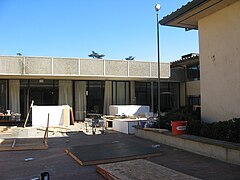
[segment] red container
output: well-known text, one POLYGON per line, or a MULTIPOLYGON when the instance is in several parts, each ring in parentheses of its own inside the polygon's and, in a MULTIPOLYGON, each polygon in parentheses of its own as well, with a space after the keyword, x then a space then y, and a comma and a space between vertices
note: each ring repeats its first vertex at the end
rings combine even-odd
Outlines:
POLYGON ((172 134, 175 135, 185 134, 186 133, 186 129, 187 121, 173 121, 171 122, 172 130, 172 134))

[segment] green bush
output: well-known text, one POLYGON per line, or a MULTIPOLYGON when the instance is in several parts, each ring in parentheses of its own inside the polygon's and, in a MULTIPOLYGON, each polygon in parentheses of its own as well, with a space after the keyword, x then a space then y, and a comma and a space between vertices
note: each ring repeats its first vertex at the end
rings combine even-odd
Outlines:
POLYGON ((200 135, 206 137, 213 138, 211 139, 227 140, 228 130, 228 123, 226 120, 225 122, 221 122, 209 123, 209 124, 207 123, 203 124, 201 129, 200 131, 200 135))
POLYGON ((198 113, 194 111, 187 107, 182 107, 180 109, 168 112, 166 115, 160 118, 160 121, 157 121, 157 127, 167 129, 171 131, 172 129, 171 125, 171 121, 187 121, 187 131, 186 129, 187 134, 201 136, 209 138, 233 142, 240 143, 240 118, 235 118, 228 121, 217 122, 211 123, 205 123, 201 122, 200 118, 198 113))
POLYGON ((200 119, 189 119, 187 123, 187 128, 186 130, 187 134, 195 135, 199 136, 197 135, 200 135, 200 131, 202 127, 202 124, 200 119))
MULTIPOLYGON (((171 121, 186 121, 190 122, 191 126, 195 126, 194 122, 197 121, 195 122, 199 121, 200 123, 200 120, 198 120, 198 115, 193 111, 190 108, 186 107, 182 107, 177 110, 175 110, 168 112, 164 117, 163 115, 160 119, 160 122, 157 121, 157 123, 158 127, 166 129, 171 130, 171 121), (192 122, 194 123, 191 123, 192 122)), ((194 129, 193 132, 195 131, 194 129)))
POLYGON ((235 142, 236 142, 240 143, 240 118, 235 118, 229 121, 229 137, 228 137, 230 141, 235 142))
POLYGON ((213 139, 217 139, 220 140, 233 142, 240 143, 240 118, 235 118, 228 121, 222 121, 211 123, 202 123, 202 126, 200 130, 200 134, 198 135, 205 137, 213 139))
POLYGON ((240 143, 240 118, 234 118, 234 119, 227 121, 211 123, 204 123, 200 131, 200 136, 216 139, 227 141, 235 142, 240 143))

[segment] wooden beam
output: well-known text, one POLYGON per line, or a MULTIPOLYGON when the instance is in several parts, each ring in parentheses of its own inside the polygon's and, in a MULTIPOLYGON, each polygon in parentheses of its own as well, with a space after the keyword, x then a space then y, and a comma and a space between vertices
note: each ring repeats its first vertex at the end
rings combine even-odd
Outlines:
POLYGON ((50 114, 48 113, 47 125, 46 128, 44 136, 44 144, 47 145, 48 145, 48 132, 49 124, 49 120, 50 114))
POLYGON ((79 159, 72 153, 66 148, 63 150, 70 156, 78 163, 83 166, 84 165, 80 159, 79 159))
POLYGON ((71 119, 70 117, 71 122, 70 120, 70 125, 74 125, 74 120, 75 122, 74 115, 72 107, 70 107, 70 111, 71 119))
POLYGON ((27 116, 25 120, 24 127, 25 128, 30 114, 34 101, 32 101, 30 107, 29 111, 28 112, 27 116))
POLYGON ((14 148, 16 141, 16 140, 15 138, 12 144, 12 148, 14 148))

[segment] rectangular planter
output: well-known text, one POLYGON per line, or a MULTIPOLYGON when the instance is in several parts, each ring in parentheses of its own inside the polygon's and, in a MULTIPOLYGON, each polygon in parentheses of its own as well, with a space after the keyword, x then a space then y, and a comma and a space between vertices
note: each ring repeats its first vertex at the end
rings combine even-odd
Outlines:
POLYGON ((154 141, 160 143, 175 147, 181 149, 194 153, 202 155, 223 161, 228 163, 240 165, 240 144, 228 142, 206 138, 196 136, 188 135, 181 135, 175 136, 170 132, 163 131, 159 129, 159 130, 154 129, 154 130, 135 127, 135 136, 154 141))

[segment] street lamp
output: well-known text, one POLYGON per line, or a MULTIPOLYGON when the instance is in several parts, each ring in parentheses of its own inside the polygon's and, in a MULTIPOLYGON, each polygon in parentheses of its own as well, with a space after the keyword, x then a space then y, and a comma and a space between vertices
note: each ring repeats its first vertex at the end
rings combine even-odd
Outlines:
POLYGON ((159 37, 159 17, 158 12, 161 8, 160 4, 156 4, 155 6, 157 21, 157 51, 158 67, 158 121, 160 121, 160 114, 161 116, 160 112, 161 108, 160 109, 161 104, 160 97, 160 52, 159 37))

